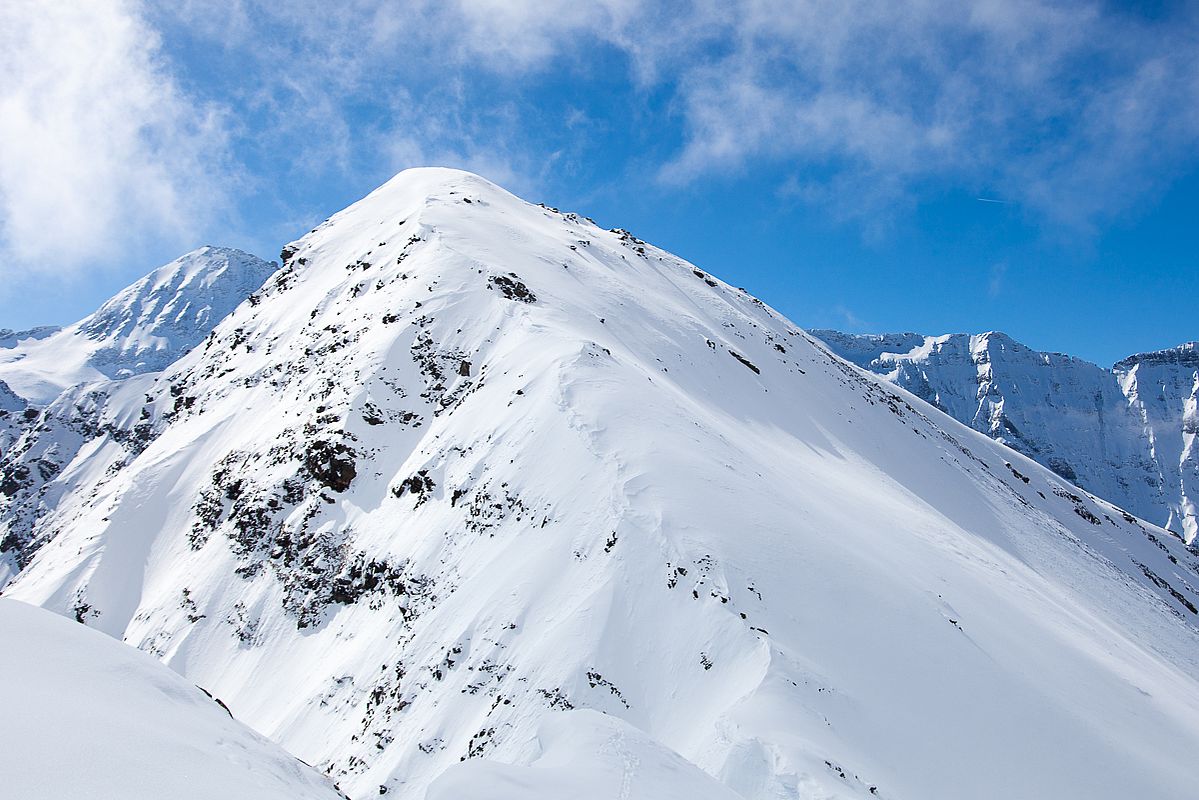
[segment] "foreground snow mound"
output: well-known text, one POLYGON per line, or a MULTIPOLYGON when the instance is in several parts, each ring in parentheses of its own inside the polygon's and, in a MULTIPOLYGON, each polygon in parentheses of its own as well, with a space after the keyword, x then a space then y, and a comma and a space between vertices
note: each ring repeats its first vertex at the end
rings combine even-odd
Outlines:
POLYGON ((41 328, 19 333, 0 331, 0 378, 16 393, 30 402, 45 406, 71 385, 162 370, 205 338, 213 327, 258 288, 277 266, 239 250, 206 246, 191 252, 159 268, 115 295, 93 314, 64 329, 41 328))
POLYGON ((1199 346, 1193 343, 1161 351, 1130 356, 1108 369, 1065 355, 1035 351, 1001 333, 926 336, 921 334, 847 334, 829 330, 813 330, 835 353, 860 366, 884 376, 961 421, 1045 465, 1060 476, 1182 536, 1188 543, 1195 539, 1199 524, 1195 501, 1199 498, 1199 346))
POLYGON ((235 720, 218 702, 147 655, 54 614, 8 599, 0 599, 0 704, 5 714, 0 730, 0 752, 6 765, 0 785, 0 797, 15 800, 46 798, 120 798, 124 800, 211 800, 215 798, 267 800, 336 800, 342 795, 322 776, 235 720))
MULTIPOLYGON (((560 711, 594 709, 644 731, 646 760, 671 750, 744 798, 883 798, 1194 797, 1193 756, 1199 749, 1199 564, 1178 537, 1135 519, 880 379, 845 362, 757 300, 622 230, 604 231, 585 218, 525 203, 479 177, 445 169, 407 171, 283 250, 283 267, 193 350, 162 373, 132 377, 101 400, 78 393, 79 425, 23 440, 25 480, 43 480, 25 527, 32 555, 5 593, 56 610, 146 650, 229 702, 242 719, 329 775, 355 797, 422 798, 432 782, 465 759, 533 765, 542 718, 560 711)), ((602 777, 613 763, 600 745, 587 761, 602 777)))
POLYGON ((485 760, 472 760, 446 770, 429 788, 426 800, 527 800, 531 798, 587 800, 736 800, 742 797, 638 729, 614 717, 587 709, 547 714, 540 723, 537 738, 539 753, 529 766, 503 764, 485 760))

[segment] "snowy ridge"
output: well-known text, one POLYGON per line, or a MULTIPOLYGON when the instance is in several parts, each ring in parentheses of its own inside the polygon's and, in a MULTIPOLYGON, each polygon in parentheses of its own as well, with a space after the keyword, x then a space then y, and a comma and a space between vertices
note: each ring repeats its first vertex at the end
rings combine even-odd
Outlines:
POLYGON ((56 326, 40 326, 29 330, 17 331, 5 328, 0 330, 0 349, 11 349, 19 346, 21 342, 29 340, 38 340, 46 338, 60 331, 62 327, 56 326))
POLYGON ((0 376, 15 393, 39 405, 48 404, 65 389, 80 384, 162 370, 205 338, 215 324, 237 306, 273 272, 277 266, 238 250, 204 246, 160 267, 113 297, 92 315, 64 329, 40 328, 18 334, 0 330, 0 376))
POLYGON ((0 748, 6 763, 0 795, 12 798, 122 798, 126 800, 209 800, 220 797, 266 800, 335 800, 342 797, 326 779, 239 723, 223 705, 144 654, 51 613, 8 599, 0 599, 0 685, 4 686, 5 723, 0 729, 0 748))
POLYGON ((1131 356, 1117 363, 1113 368, 1131 408, 1144 425, 1151 448, 1150 455, 1159 468, 1168 517, 1162 524, 1169 529, 1181 532, 1186 540, 1193 543, 1199 531, 1199 441, 1199 343, 1192 342, 1170 349, 1131 356))
MULTIPOLYGON (((77 437, 44 485, 29 530, 32 556, 4 593, 73 617, 141 648, 229 703, 241 719, 333 778, 351 797, 554 797, 586 788, 596 797, 659 797, 665 785, 698 797, 960 798, 1063 796, 1189 798, 1195 789, 1189 761, 1199 744, 1199 562, 1175 536, 1141 522, 838 357, 757 300, 622 230, 604 231, 585 218, 525 203, 479 177, 451 170, 408 170, 285 249, 283 267, 196 347, 166 370, 68 401, 86 421, 61 434, 77 437)), ((33 474, 58 434, 29 431, 20 444, 33 474)))
POLYGON ((110 395, 122 387, 130 397, 153 384, 153 376, 204 339, 215 325, 255 290, 277 266, 238 250, 205 246, 151 272, 110 299, 99 310, 66 329, 44 327, 18 333, 0 330, 0 377, 16 386, 0 380, 0 589, 23 567, 39 544, 34 532, 36 520, 53 506, 61 489, 51 482, 78 454, 81 448, 101 435, 119 440, 134 453, 150 434, 148 418, 124 419, 117 426, 100 418, 110 395))
POLYGON ((0 381, 0 412, 16 412, 21 411, 26 407, 27 403, 21 398, 11 391, 6 384, 0 381))
MULTIPOLYGON (((4 382, 0 380, 0 459, 4 458, 12 444, 19 437, 22 427, 27 421, 23 415, 28 403, 11 391, 4 382)), ((4 583, 0 579, 0 586, 4 583)))
POLYGON ((1199 389, 1199 353, 1194 342, 1166 350, 1132 356, 1107 369, 1070 356, 1034 351, 1001 333, 926 336, 921 334, 847 334, 826 330, 812 331, 838 355, 887 378, 961 421, 1045 465, 1072 482, 1182 536, 1188 543, 1195 539, 1198 521, 1195 504, 1199 491, 1199 453, 1195 450, 1196 394, 1199 389))

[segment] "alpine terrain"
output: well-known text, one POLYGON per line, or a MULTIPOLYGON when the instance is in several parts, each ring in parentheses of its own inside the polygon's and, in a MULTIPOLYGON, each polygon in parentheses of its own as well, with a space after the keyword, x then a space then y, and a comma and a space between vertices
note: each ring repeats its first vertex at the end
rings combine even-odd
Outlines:
POLYGON ((108 378, 113 379, 162 370, 201 341, 213 327, 271 275, 277 266, 242 251, 208 246, 193 251, 157 269, 116 295, 90 316, 65 329, 45 327, 23 332, 0 331, 0 379, 15 393, 31 402, 48 403, 69 386, 108 378))
MULTIPOLYGON (((4 596, 46 608, 139 648, 226 703, 232 715, 359 798, 839 798, 1194 797, 1193 755, 1199 748, 1199 560, 1179 537, 1112 505, 833 352, 750 295, 622 230, 604 230, 585 217, 523 202, 480 177, 448 169, 410 169, 283 249, 281 267, 222 319, 173 363, 112 370, 117 361, 80 356, 92 372, 4 379, 23 410, 9 412, 15 438, 0 464, 0 509, 10 578, 4 596)), ((121 341, 148 342, 157 314, 129 312, 121 341)))
POLYGON ((961 421, 1045 465, 1064 478, 1182 536, 1190 544, 1199 529, 1199 343, 1191 342, 1171 349, 1133 355, 1106 369, 1066 355, 1034 351, 1001 333, 931 336, 916 334, 847 334, 826 330, 811 330, 841 357, 884 376, 961 421))
POLYGON ((220 702, 147 655, 47 611, 8 599, 0 599, 0 680, 4 684, 5 724, 0 730, 0 748, 6 764, 0 796, 18 798, 167 798, 203 800, 220 797, 266 800, 336 800, 342 797, 327 779, 233 719, 220 702))

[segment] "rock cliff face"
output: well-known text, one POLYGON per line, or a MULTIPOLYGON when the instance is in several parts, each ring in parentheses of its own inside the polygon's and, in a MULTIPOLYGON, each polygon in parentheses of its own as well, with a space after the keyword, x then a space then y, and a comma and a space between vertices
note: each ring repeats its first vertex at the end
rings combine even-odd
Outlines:
POLYGON ((142 648, 225 701, 241 720, 330 776, 353 798, 851 798, 1192 797, 1199 736, 1199 563, 1185 545, 839 357, 758 300, 623 230, 603 230, 584 217, 526 203, 473 174, 429 168, 405 172, 283 250, 281 268, 187 353, 161 371, 73 388, 47 406, 5 459, 0 519, 23 532, 6 595, 45 607, 142 648))
POLYGON ((1001 333, 928 336, 917 334, 855 335, 826 330, 811 331, 839 355, 900 385, 961 421, 1045 465, 1068 480, 1192 542, 1197 532, 1196 499, 1199 495, 1199 454, 1196 450, 1196 397, 1199 390, 1199 353, 1194 342, 1167 350, 1130 356, 1108 369, 1065 355, 1034 351, 1001 333))

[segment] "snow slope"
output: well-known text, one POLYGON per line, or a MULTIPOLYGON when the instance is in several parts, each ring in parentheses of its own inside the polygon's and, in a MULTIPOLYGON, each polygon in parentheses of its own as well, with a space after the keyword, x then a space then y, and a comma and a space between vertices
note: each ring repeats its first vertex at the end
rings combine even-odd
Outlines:
POLYGON ((882 375, 963 422, 1049 467, 1070 481, 1192 541, 1198 528, 1195 499, 1199 494, 1199 454, 1195 446, 1196 418, 1195 399, 1199 386, 1199 354, 1194 343, 1167 350, 1131 356, 1109 370, 1077 358, 1032 350, 1001 333, 926 336, 921 334, 851 334, 815 329, 812 333, 849 361, 882 375))
MULTIPOLYGON (((405 172, 285 249, 283 268, 174 366, 74 402, 89 421, 44 486, 23 568, 4 593, 55 610, 144 649, 230 703, 240 718, 334 778, 352 797, 486 796, 492 784, 548 799, 583 783, 651 794, 668 776, 710 798, 1193 797, 1191 758, 1199 744, 1198 563, 1180 540, 1076 489, 1056 475, 841 359, 757 300, 623 231, 603 231, 585 218, 527 204, 475 175, 431 168, 405 172)), ((36 470, 60 433, 30 430, 5 468, 36 470)))
POLYGON ((0 380, 0 454, 6 453, 13 440, 19 435, 23 413, 27 406, 26 402, 10 390, 4 382, 0 380))
POLYGON ((42 328, 20 333, 0 330, 0 377, 16 394, 37 405, 48 404, 69 386, 161 370, 202 340, 216 323, 236 307, 272 273, 277 266, 236 249, 205 246, 160 267, 114 296, 92 315, 64 329, 42 328))
POLYGON ((586 709, 547 714, 540 724, 537 737, 538 755, 529 766, 505 764, 474 758, 448 770, 431 785, 426 800, 526 800, 530 798, 571 798, 575 800, 738 800, 740 796, 640 730, 616 718, 586 709))
POLYGON ((322 776, 239 723, 217 701, 144 654, 64 618, 13 600, 0 599, 0 683, 5 722, 0 728, 0 748, 5 766, 0 784, 0 797, 15 800, 42 798, 121 798, 127 800, 242 798, 289 800, 334 800, 343 796, 322 776))

